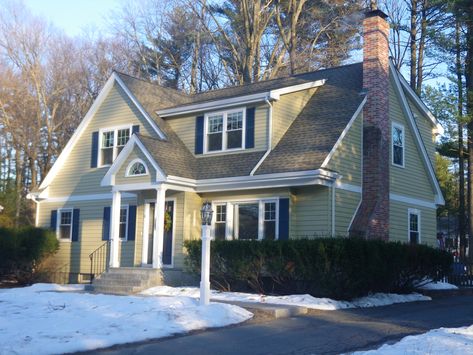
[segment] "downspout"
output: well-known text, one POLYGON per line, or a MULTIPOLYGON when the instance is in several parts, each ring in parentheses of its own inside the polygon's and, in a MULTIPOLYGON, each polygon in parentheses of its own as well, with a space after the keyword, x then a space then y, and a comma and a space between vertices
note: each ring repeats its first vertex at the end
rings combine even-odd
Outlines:
POLYGON ((336 181, 334 181, 331 186, 331 236, 332 238, 335 237, 335 223, 336 219, 335 215, 336 211, 335 206, 336 199, 335 190, 336 189, 335 185, 336 181))
POLYGON ((253 176, 263 162, 270 153, 272 149, 272 124, 273 126, 272 118, 272 114, 273 108, 272 104, 269 100, 269 96, 265 99, 265 103, 269 106, 268 113, 268 149, 252 170, 250 173, 250 176, 253 176))

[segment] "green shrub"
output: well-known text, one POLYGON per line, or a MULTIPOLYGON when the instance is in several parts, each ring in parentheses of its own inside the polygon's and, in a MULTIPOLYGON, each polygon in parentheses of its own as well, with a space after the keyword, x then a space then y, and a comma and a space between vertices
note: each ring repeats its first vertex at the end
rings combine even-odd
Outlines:
POLYGON ((56 237, 53 232, 45 229, 29 227, 18 229, 0 228, 0 281, 7 277, 14 280, 19 283, 27 283, 31 282, 41 263, 49 256, 55 253, 58 249, 59 245, 56 237))
MULTIPOLYGON (((317 297, 329 297, 337 299, 349 299, 376 292, 411 292, 418 281, 427 278, 435 279, 449 272, 453 259, 448 253, 423 245, 413 245, 356 238, 319 238, 283 241, 211 241, 211 283, 221 290, 250 291, 284 294, 295 293, 308 293, 317 297)), ((189 270, 200 273, 201 243, 199 239, 184 243, 188 252, 187 263, 189 270)))

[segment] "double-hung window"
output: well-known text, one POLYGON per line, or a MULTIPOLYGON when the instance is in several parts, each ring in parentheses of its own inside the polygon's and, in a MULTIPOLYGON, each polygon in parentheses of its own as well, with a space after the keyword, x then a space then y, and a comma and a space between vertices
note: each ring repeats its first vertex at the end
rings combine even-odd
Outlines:
POLYGON ((207 114, 206 117, 206 152, 214 152, 230 150, 243 149, 244 147, 244 135, 245 115, 243 109, 238 109, 236 110, 226 111, 217 113, 207 114))
POLYGON ((405 147, 405 137, 404 126, 393 122, 392 127, 392 164, 397 166, 404 167, 405 147))
POLYGON ((227 215, 227 208, 226 204, 217 204, 216 207, 215 223, 214 230, 214 236, 215 240, 225 240, 226 238, 227 215))
POLYGON ((58 235, 60 240, 71 240, 72 232, 72 225, 73 213, 72 209, 62 209, 58 211, 59 213, 59 221, 57 229, 58 229, 58 235))
POLYGON ((128 220, 128 208, 126 205, 125 207, 121 207, 120 211, 119 224, 119 238, 122 240, 127 240, 128 220))
POLYGON ((409 243, 414 244, 420 244, 420 211, 415 209, 409 209, 408 212, 408 233, 409 243))
POLYGON ((126 144, 130 138, 131 132, 131 127, 120 127, 118 128, 108 129, 104 129, 100 131, 100 166, 104 166, 111 165, 126 144))
POLYGON ((263 238, 266 239, 275 240, 276 238, 276 202, 265 202, 264 205, 264 209, 263 238))

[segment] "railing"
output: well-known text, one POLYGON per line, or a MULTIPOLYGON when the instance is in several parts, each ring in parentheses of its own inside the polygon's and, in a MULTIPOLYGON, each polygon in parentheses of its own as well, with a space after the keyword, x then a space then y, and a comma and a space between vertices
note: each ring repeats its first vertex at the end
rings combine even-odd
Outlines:
POLYGON ((89 255, 90 263, 90 283, 92 283, 95 278, 103 273, 108 270, 109 260, 109 253, 110 241, 106 241, 89 255))
POLYGON ((460 263, 456 262, 458 263, 454 263, 453 272, 446 277, 446 281, 459 287, 473 287, 473 264, 460 263))

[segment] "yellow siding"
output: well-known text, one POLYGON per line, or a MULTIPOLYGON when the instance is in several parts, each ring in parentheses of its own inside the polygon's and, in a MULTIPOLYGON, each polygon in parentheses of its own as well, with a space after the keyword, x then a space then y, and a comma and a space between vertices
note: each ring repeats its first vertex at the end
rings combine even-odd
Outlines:
POLYGON ((435 166, 435 136, 433 132, 434 127, 429 119, 424 116, 417 108, 413 102, 409 100, 409 104, 414 115, 415 120, 417 125, 424 144, 432 164, 435 166))
MULTIPOLYGON (((68 265, 72 273, 90 273, 90 263, 89 254, 91 253, 104 243, 102 239, 103 215, 103 210, 105 206, 111 206, 112 200, 99 200, 95 201, 83 201, 79 202, 75 201, 57 203, 41 202, 39 210, 39 226, 49 228, 50 222, 51 210, 56 210, 60 208, 80 208, 79 238, 78 242, 61 241, 59 251, 55 258, 55 263, 59 266, 68 265)), ((121 242, 121 254, 122 266, 133 266, 133 259, 134 241, 121 242)), ((136 204, 136 200, 127 198, 122 200, 122 204, 136 204)))
POLYGON ((362 124, 363 122, 361 113, 355 120, 331 159, 328 164, 327 168, 341 174, 342 176, 341 182, 361 186, 362 182, 362 124))
POLYGON ((331 221, 330 199, 329 188, 322 186, 310 186, 293 189, 294 194, 292 199, 291 214, 291 238, 311 238, 330 235, 331 229, 330 225, 331 221))
MULTIPOLYGON (((172 118, 166 118, 166 121, 170 124, 172 128, 191 152, 194 153, 195 149, 195 121, 197 116, 205 114, 201 112, 202 113, 196 113, 191 116, 183 116, 172 118)), ((266 105, 257 105, 255 112, 255 147, 251 149, 242 150, 241 152, 260 150, 267 150, 267 132, 268 110, 266 105)), ((202 155, 198 155, 200 158, 202 155)))
POLYGON ((436 210, 432 208, 420 207, 416 205, 412 205, 391 200, 390 205, 390 241, 395 241, 408 242, 408 209, 410 208, 419 210, 421 213, 420 219, 421 239, 421 243, 436 247, 437 243, 436 238, 436 210))
POLYGON ((118 171, 115 177, 115 181, 116 185, 126 184, 141 183, 147 183, 156 182, 156 171, 152 165, 146 157, 139 148, 135 145, 132 152, 131 152, 118 171), (132 176, 126 177, 127 169, 130 162, 137 158, 141 159, 146 165, 148 169, 149 175, 132 177, 132 176))
POLYGON ((336 189, 335 196, 335 214, 336 218, 335 223, 335 236, 348 236, 348 231, 351 222, 361 201, 361 194, 354 192, 338 189, 336 189))
MULTIPOLYGON (((416 146, 414 134, 411 130, 394 90, 393 85, 391 81, 390 90, 390 104, 389 109, 391 121, 403 125, 405 130, 405 168, 400 167, 390 164, 390 190, 392 193, 404 195, 430 201, 434 201, 434 195, 433 188, 431 184, 422 158, 422 154, 416 146)), ((392 149, 391 142, 389 142, 390 150, 390 161, 392 161, 391 157, 392 149)))
POLYGON ((49 187, 49 193, 52 197, 83 194, 90 194, 105 193, 110 191, 109 187, 104 188, 100 186, 100 181, 108 170, 108 167, 98 168, 90 168, 92 132, 100 130, 98 129, 128 124, 131 125, 140 125, 140 133, 150 136, 156 136, 156 133, 130 100, 126 96, 122 89, 115 85, 82 134, 67 160, 61 168, 49 187))
POLYGON ((316 90, 317 89, 310 89, 284 95, 281 96, 280 100, 273 103, 273 124, 272 129, 273 131, 272 144, 273 149, 305 106, 316 90))

